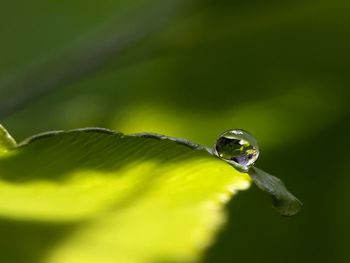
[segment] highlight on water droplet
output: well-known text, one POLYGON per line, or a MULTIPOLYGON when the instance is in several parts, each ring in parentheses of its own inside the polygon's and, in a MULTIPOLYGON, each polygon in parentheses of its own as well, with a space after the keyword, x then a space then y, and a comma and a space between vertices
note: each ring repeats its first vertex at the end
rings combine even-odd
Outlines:
POLYGON ((214 146, 214 153, 220 158, 232 164, 239 169, 245 172, 249 170, 249 167, 253 165, 257 159, 259 155, 259 148, 256 140, 251 134, 246 131, 239 129, 233 129, 227 131, 220 135, 216 142, 214 146))

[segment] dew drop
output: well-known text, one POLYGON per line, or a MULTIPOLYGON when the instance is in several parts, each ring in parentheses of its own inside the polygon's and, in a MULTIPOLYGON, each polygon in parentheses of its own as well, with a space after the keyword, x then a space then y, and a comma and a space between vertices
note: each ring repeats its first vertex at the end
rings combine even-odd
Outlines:
POLYGON ((243 130, 239 129, 233 129, 227 131, 220 135, 216 142, 214 146, 214 153, 220 158, 232 164, 239 169, 245 171, 245 172, 249 170, 249 167, 253 165, 257 159, 259 155, 259 150, 257 142, 255 138, 249 133, 243 130))

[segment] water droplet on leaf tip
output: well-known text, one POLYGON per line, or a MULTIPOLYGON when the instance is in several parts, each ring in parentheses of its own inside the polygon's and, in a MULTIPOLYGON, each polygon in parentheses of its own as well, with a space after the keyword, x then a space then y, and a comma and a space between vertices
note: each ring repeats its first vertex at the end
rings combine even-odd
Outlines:
POLYGON ((232 164, 236 167, 244 171, 248 171, 249 167, 253 165, 257 159, 259 155, 259 148, 256 139, 249 133, 243 130, 239 129, 233 129, 227 131, 220 135, 216 142, 214 146, 214 153, 220 158, 232 164))

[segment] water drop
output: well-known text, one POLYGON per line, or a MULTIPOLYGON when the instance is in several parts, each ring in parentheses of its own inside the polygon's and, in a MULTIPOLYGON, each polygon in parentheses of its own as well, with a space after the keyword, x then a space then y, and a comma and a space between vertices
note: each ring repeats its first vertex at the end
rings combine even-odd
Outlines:
POLYGON ((232 164, 239 169, 245 172, 249 170, 249 167, 253 165, 257 159, 259 155, 259 150, 257 142, 255 138, 249 133, 243 130, 239 129, 233 129, 227 131, 220 135, 216 142, 214 146, 214 153, 220 158, 232 164))

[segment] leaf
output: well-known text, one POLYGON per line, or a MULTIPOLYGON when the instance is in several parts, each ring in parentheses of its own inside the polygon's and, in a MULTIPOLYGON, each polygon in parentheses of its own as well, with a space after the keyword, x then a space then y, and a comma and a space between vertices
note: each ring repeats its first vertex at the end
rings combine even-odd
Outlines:
POLYGON ((13 148, 17 147, 16 146, 16 142, 15 141, 3 126, 0 123, 0 155, 6 153, 13 148))
POLYGON ((209 245, 224 219, 223 206, 237 190, 246 189, 251 183, 248 175, 237 171, 229 165, 208 153, 205 147, 154 135, 128 135, 104 129, 91 128, 64 132, 51 132, 35 136, 19 144, 17 148, 0 156, 0 236, 9 237, 0 239, 0 262, 53 263, 94 263, 125 262, 129 263, 158 262, 193 262, 199 258, 204 248, 209 245))
POLYGON ((283 183, 280 179, 265 172, 255 167, 251 167, 248 173, 251 177, 258 188, 267 193, 271 196, 273 203, 274 208, 276 208, 279 213, 284 216, 292 216, 296 214, 300 211, 302 204, 294 195, 289 192, 283 183))

